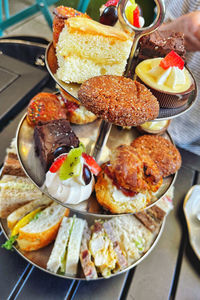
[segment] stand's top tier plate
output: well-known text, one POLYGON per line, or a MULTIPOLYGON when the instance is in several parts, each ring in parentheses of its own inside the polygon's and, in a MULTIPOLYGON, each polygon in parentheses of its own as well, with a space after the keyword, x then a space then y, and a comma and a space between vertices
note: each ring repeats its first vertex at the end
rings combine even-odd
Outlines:
MULTIPOLYGON (((58 79, 56 72, 57 70, 57 59, 55 53, 55 49, 52 42, 48 45, 46 52, 45 57, 46 66, 48 71, 57 84, 64 90, 72 97, 78 100, 78 91, 81 85, 80 84, 72 83, 66 83, 58 79)), ((192 107, 195 102, 197 94, 197 88, 195 80, 192 74, 191 75, 193 78, 195 86, 194 90, 192 92, 189 97, 187 102, 182 106, 177 108, 160 108, 158 117, 153 121, 156 121, 167 120, 172 119, 181 115, 188 111, 192 107)))
MULTIPOLYGON (((44 185, 45 177, 45 173, 38 157, 35 152, 35 148, 33 136, 33 128, 29 126, 26 120, 26 114, 20 122, 17 132, 17 146, 18 156, 22 166, 26 174, 41 191, 48 196, 60 204, 71 209, 75 212, 96 217, 107 218, 120 215, 114 215, 103 210, 99 205, 94 195, 93 195, 88 199, 76 205, 72 205, 64 203, 53 197, 49 194, 47 189, 44 185)), ((106 144, 101 152, 99 159, 99 164, 100 164, 109 160, 109 155, 112 150, 113 149, 122 144, 130 144, 136 137, 140 135, 138 131, 134 128, 130 130, 113 125, 106 144)), ((85 145, 87 153, 92 153, 95 146, 101 120, 96 120, 95 122, 85 125, 74 125, 71 127, 81 142, 85 145)), ((163 183, 156 195, 156 199, 145 208, 153 206, 161 197, 165 195, 168 190, 173 184, 175 180, 176 174, 164 178, 163 183)), ((169 134, 166 132, 163 136, 173 142, 169 134)))

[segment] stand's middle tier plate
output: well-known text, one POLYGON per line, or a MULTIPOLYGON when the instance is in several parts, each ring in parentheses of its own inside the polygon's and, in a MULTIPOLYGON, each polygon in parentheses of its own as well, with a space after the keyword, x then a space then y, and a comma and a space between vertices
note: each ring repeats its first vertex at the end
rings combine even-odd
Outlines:
MULTIPOLYGON (((98 217, 104 218, 114 216, 100 208, 93 194, 88 200, 76 205, 72 205, 64 203, 52 197, 48 192, 46 187, 44 187, 45 175, 44 169, 42 167, 39 159, 35 152, 35 148, 33 136, 33 128, 29 126, 26 120, 26 114, 22 119, 17 132, 17 144, 18 156, 25 173, 42 192, 56 201, 60 204, 82 214, 89 214, 98 217)), ((113 125, 106 144, 101 152, 99 160, 100 164, 109 160, 109 155, 111 150, 122 144, 129 144, 140 134, 134 127, 129 130, 113 125)), ((87 153, 92 154, 95 144, 101 120, 96 120, 95 122, 85 125, 72 125, 73 130, 81 142, 85 145, 87 153)), ((156 200, 148 205, 147 207, 154 205, 168 190, 174 182, 176 175, 174 174, 164 179, 162 185, 156 195, 156 200)), ((165 132, 164 137, 172 141, 169 134, 165 132)))

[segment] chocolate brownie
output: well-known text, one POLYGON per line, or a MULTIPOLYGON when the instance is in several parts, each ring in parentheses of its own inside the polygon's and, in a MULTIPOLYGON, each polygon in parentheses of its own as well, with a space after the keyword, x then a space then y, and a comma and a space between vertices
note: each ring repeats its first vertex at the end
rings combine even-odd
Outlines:
POLYGON ((138 58, 140 61, 146 59, 160 57, 165 57, 169 52, 173 50, 180 56, 185 60, 185 56, 184 37, 183 33, 178 32, 164 31, 156 31, 151 34, 143 37, 142 37, 139 43, 139 51, 138 58))
POLYGON ((34 127, 34 132, 35 150, 41 161, 43 168, 47 171, 51 165, 54 160, 54 152, 58 147, 65 146, 68 151, 72 148, 79 147, 79 139, 72 130, 69 121, 64 119, 55 120, 40 124, 34 127))

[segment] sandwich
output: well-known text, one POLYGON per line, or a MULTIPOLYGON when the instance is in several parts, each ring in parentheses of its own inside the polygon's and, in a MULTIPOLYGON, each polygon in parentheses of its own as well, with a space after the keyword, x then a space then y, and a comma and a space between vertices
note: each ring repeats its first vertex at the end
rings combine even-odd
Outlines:
POLYGON ((101 24, 88 18, 78 17, 73 17, 65 20, 65 25, 60 34, 56 48, 56 54, 58 63, 57 78, 67 83, 73 82, 74 83, 82 83, 86 80, 92 77, 97 76, 110 74, 111 75, 123 75, 132 45, 132 37, 128 34, 112 27, 101 24))
POLYGON ((11 249, 14 242, 16 242, 20 250, 25 251, 30 251, 37 250, 49 244, 54 240, 56 236, 61 222, 64 216, 66 216, 69 214, 69 210, 55 203, 49 204, 52 202, 47 198, 43 198, 45 199, 37 200, 28 204, 14 212, 8 218, 8 225, 11 231, 10 239, 2 246, 7 249, 11 249))
POLYGON ((10 146, 6 151, 7 153, 2 170, 0 182, 0 217, 5 218, 12 212, 21 206, 36 199, 43 197, 41 192, 26 176, 22 169, 16 153, 16 141, 17 140, 13 139, 10 146))
POLYGON ((80 249, 82 236, 85 224, 86 221, 76 217, 70 218, 65 217, 62 221, 55 243, 47 264, 47 269, 55 273, 68 274, 73 275, 73 276, 77 274, 77 268, 78 266, 80 249))
POLYGON ((80 260, 83 271, 85 276, 87 280, 92 279, 94 279, 98 277, 96 269, 89 250, 89 243, 91 236, 91 230, 88 226, 87 222, 86 221, 85 225, 82 238, 80 252, 80 260))
POLYGON ((0 216, 1 218, 5 218, 12 212, 16 209, 25 204, 35 199, 42 197, 42 192, 26 177, 10 175, 3 175, 3 176, 0 181, 0 216))

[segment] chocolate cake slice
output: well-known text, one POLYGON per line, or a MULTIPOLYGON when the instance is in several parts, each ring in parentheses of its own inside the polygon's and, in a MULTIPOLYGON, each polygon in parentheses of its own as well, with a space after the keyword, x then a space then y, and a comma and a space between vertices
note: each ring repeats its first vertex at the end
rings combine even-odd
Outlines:
POLYGON ((59 120, 55 120, 37 125, 34 129, 35 150, 41 161, 42 165, 46 172, 49 168, 54 160, 54 152, 58 147, 65 146, 68 152, 71 148, 75 148, 79 146, 79 139, 72 130, 69 121, 65 119, 61 119, 59 120))
POLYGON ((139 61, 146 59, 160 57, 165 57, 170 51, 174 50, 178 55, 182 57, 183 60, 185 60, 185 53, 186 53, 184 45, 184 37, 183 33, 178 32, 166 31, 158 31, 158 30, 148 35, 142 37, 139 43, 139 52, 138 57, 139 61))

